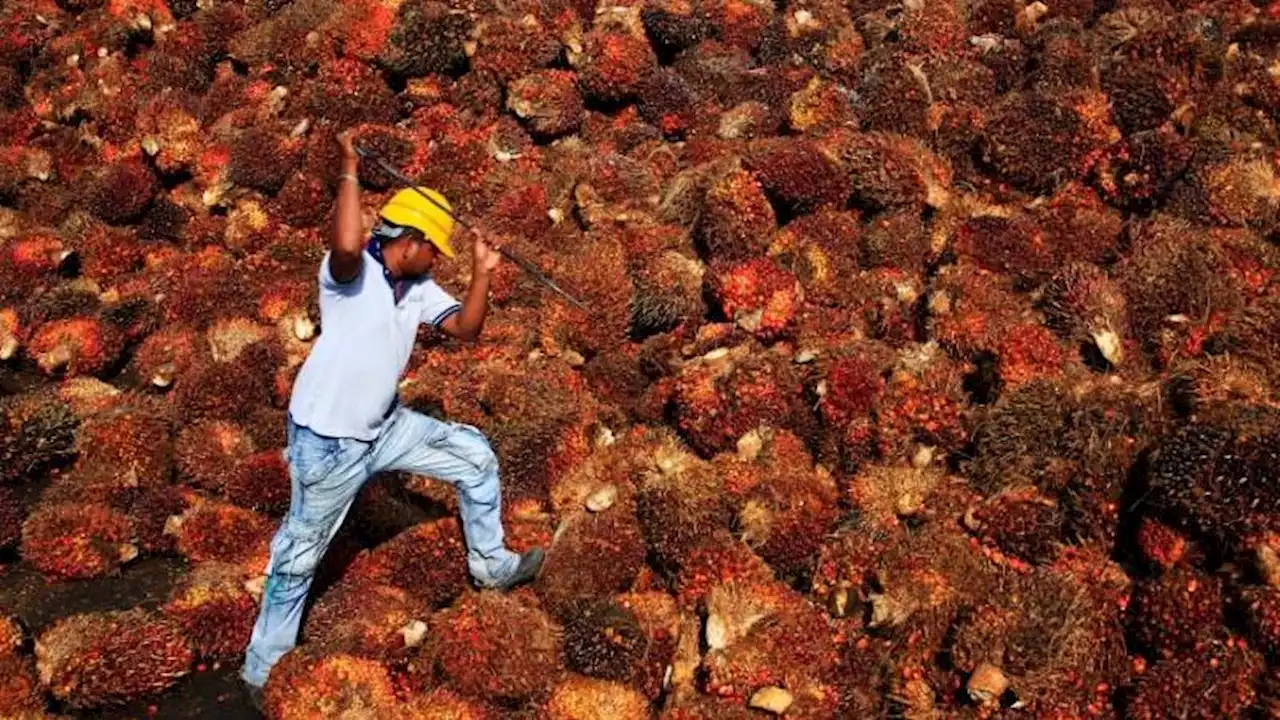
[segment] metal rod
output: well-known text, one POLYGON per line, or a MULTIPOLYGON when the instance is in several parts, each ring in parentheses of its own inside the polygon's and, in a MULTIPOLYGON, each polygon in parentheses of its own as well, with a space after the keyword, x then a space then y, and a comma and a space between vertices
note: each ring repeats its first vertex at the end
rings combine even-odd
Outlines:
MULTIPOLYGON (((376 152, 359 146, 354 146, 357 153, 364 159, 373 161, 376 165, 403 186, 416 192, 425 198, 459 224, 466 228, 475 231, 475 226, 465 222, 431 196, 425 193, 408 177, 399 171, 376 152)), ((526 260, 515 255, 503 247, 495 247, 498 252, 542 284, 563 297, 572 304, 585 312, 590 312, 585 305, 561 288, 552 280, 526 260)))

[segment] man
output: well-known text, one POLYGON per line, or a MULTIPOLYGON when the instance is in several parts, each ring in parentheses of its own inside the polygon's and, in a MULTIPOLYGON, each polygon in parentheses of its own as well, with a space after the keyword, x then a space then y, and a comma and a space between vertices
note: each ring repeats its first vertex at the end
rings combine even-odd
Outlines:
MULTIPOLYGON (((504 547, 497 459, 483 435, 472 426, 440 421, 398 405, 395 392, 411 353, 420 323, 429 323, 457 338, 473 341, 481 332, 487 310, 490 273, 500 259, 481 233, 474 233, 472 280, 462 304, 451 297, 428 276, 440 253, 452 259, 455 224, 448 215, 412 189, 399 192, 382 208, 380 221, 369 235, 362 217, 356 172, 358 159, 347 133, 338 137, 344 153, 333 238, 319 270, 321 333, 296 378, 289 408, 287 453, 292 487, 291 509, 271 543, 269 567, 259 615, 248 647, 242 676, 256 705, 273 664, 295 645, 303 608, 316 569, 363 483, 378 471, 399 470, 430 476, 453 484, 458 490, 470 574, 480 588, 507 589, 535 578, 544 554, 538 547, 520 556, 504 547)), ((443 196, 423 188, 447 209, 443 196)))

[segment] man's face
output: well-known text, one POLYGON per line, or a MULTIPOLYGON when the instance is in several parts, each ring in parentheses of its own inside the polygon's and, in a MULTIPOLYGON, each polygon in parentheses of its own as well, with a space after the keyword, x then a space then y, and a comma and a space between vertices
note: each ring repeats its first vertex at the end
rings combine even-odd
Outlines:
POLYGON ((434 266, 440 254, 438 249, 431 242, 419 237, 409 238, 405 254, 401 263, 401 271, 404 276, 414 277, 428 274, 434 266))

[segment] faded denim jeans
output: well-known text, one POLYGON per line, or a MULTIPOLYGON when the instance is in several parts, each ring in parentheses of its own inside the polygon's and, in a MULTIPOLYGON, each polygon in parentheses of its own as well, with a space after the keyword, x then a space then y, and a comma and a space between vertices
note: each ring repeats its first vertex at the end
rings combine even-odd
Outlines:
POLYGON ((484 436, 470 425, 443 422, 400 406, 389 417, 378 438, 372 442, 321 436, 288 420, 288 457, 292 490, 290 510, 273 539, 260 611, 247 649, 242 678, 252 686, 264 686, 273 665, 296 644, 302 613, 318 565, 346 516, 359 490, 368 478, 382 471, 405 471, 446 481, 457 487, 470 573, 480 587, 490 587, 513 574, 520 557, 505 547, 500 515, 501 499, 497 459, 484 436))

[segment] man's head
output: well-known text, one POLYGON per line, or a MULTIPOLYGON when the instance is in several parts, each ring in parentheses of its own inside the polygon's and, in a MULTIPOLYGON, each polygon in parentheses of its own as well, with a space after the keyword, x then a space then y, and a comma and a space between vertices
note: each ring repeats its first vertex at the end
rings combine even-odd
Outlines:
POLYGON ((379 214, 383 221, 378 229, 381 237, 384 258, 393 275, 400 277, 414 277, 426 274, 431 270, 439 256, 455 257, 451 241, 458 227, 445 209, 451 209, 446 199, 434 190, 424 187, 419 189, 437 202, 432 201, 412 189, 401 190, 384 205, 379 214))

